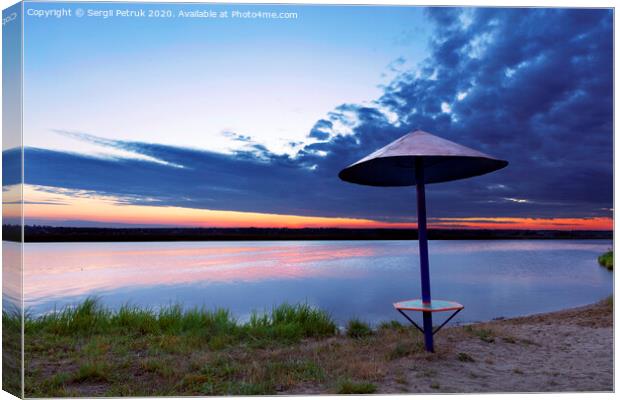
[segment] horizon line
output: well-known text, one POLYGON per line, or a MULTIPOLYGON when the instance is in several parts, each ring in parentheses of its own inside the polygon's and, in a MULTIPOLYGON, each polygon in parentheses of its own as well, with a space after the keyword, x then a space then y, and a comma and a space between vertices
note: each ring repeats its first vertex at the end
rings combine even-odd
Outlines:
MULTIPOLYGON (((293 231, 310 230, 332 230, 355 231, 418 231, 418 227, 332 227, 328 226, 320 227, 290 227, 274 226, 270 227, 250 226, 232 226, 228 227, 210 226, 186 226, 168 225, 164 226, 152 225, 128 226, 74 226, 31 224, 24 224, 23 228, 30 227, 60 229, 123 229, 127 230, 138 229, 176 229, 199 230, 234 230, 238 229, 253 230, 289 230, 293 231)), ((608 229, 595 229, 577 228, 573 229, 529 228, 503 228, 481 227, 429 227, 428 230, 441 231, 541 231, 562 232, 581 231, 604 232, 613 232, 614 228, 608 229)), ((18 227, 22 224, 9 224, 2 224, 3 227, 18 227)))

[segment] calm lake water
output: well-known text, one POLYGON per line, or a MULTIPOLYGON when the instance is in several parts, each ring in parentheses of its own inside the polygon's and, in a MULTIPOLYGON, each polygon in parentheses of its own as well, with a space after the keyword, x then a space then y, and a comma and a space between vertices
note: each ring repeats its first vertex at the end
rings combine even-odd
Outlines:
MULTIPOLYGON (((176 302, 188 307, 227 308, 243 321, 252 310, 263 311, 283 302, 306 302, 328 311, 341 323, 355 316, 373 323, 394 319, 405 320, 390 306, 393 302, 420 296, 417 241, 325 241, 317 242, 292 241, 288 242, 168 242, 146 243, 33 243, 25 245, 24 272, 25 306, 37 315, 97 294, 105 305, 114 308, 126 303, 154 308, 176 302)), ((597 265, 597 256, 610 248, 613 243, 605 240, 530 241, 433 241, 429 243, 431 268, 432 296, 438 299, 453 300, 464 304, 465 308, 454 321, 468 322, 550 311, 595 302, 613 293, 613 274, 597 265)))

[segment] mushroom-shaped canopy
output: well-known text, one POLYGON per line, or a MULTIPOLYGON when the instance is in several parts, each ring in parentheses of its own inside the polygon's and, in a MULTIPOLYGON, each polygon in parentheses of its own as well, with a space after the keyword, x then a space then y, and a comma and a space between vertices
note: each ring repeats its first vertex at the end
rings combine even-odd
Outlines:
POLYGON ((485 154, 423 131, 417 130, 398 139, 342 170, 338 175, 342 180, 363 185, 378 186, 405 186, 416 185, 416 159, 422 163, 424 171, 424 183, 436 183, 462 179, 485 174, 503 168, 508 165, 507 161, 494 158, 485 154))

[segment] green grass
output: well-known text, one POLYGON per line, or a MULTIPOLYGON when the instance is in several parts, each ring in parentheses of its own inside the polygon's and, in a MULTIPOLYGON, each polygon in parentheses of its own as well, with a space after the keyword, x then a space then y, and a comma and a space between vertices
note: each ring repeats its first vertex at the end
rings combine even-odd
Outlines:
POLYGON ((346 328, 346 332, 347 336, 354 338, 362 338, 370 336, 374 333, 368 324, 358 319, 351 319, 347 324, 346 328))
POLYGON ((394 330, 403 331, 407 329, 407 328, 398 321, 394 320, 392 320, 388 322, 381 322, 378 327, 379 330, 394 330))
POLYGON ((603 254, 598 257, 598 261, 600 265, 606 267, 609 271, 613 270, 613 251, 610 250, 603 254))
POLYGON ((110 370, 113 368, 109 364, 100 362, 92 362, 88 361, 80 366, 77 372, 71 380, 78 383, 87 381, 92 382, 107 382, 109 379, 110 370))
POLYGON ((292 305, 288 304, 283 304, 272 309, 271 313, 253 313, 248 324, 242 326, 241 332, 249 337, 263 340, 268 339, 290 342, 296 342, 303 338, 313 337, 315 338, 333 335, 337 332, 336 325, 328 313, 303 304, 292 305))
MULTIPOLYGON (((157 310, 126 305, 117 310, 106 309, 96 298, 89 298, 81 303, 39 317, 28 313, 23 317, 26 340, 26 395, 33 397, 65 396, 73 394, 77 387, 104 388, 103 393, 93 392, 92 396, 167 395, 268 395, 304 382, 321 383, 327 379, 326 370, 311 356, 292 357, 280 352, 302 345, 302 341, 338 335, 337 326, 328 313, 305 304, 282 304, 267 312, 254 312, 247 322, 239 322, 226 310, 184 309, 179 305, 170 305, 157 310), (253 357, 269 357, 258 363, 253 357), (62 362, 62 371, 57 367, 62 362)), ((5 335, 11 328, 20 326, 20 315, 4 312, 5 335)))
MULTIPOLYGON (((223 309, 209 310, 196 308, 184 310, 179 304, 163 307, 158 311, 126 305, 115 312, 103 307, 96 298, 88 298, 77 306, 64 308, 39 317, 26 314, 24 324, 26 333, 50 334, 63 336, 86 337, 94 335, 111 334, 135 336, 154 335, 177 335, 194 336, 205 340, 217 349, 241 342, 257 342, 263 345, 274 341, 297 342, 304 338, 314 338, 335 335, 337 328, 329 314, 305 304, 283 304, 266 313, 254 313, 248 323, 240 323, 233 318, 229 311, 223 309)), ((12 322, 10 317, 4 316, 3 320, 12 322)))
POLYGON ((357 382, 346 379, 338 382, 337 393, 340 394, 371 394, 376 392, 377 388, 375 384, 368 382, 357 382))
MULTIPOLYGON (((184 308, 175 303, 161 308, 142 308, 126 304, 115 311, 105 307, 94 297, 80 303, 39 316, 25 313, 25 392, 27 397, 110 396, 182 396, 269 395, 294 392, 300 388, 313 388, 318 393, 334 392, 358 394, 374 392, 389 370, 386 365, 392 360, 422 352, 421 339, 418 333, 397 323, 388 323, 375 332, 368 324, 358 320, 349 321, 347 335, 340 334, 335 323, 329 314, 305 304, 284 304, 265 311, 252 313, 247 320, 239 321, 229 312, 222 309, 184 308)), ((19 328, 21 318, 19 314, 4 313, 5 335, 14 327, 19 328)))
POLYGON ((2 321, 2 389, 18 397, 22 397, 21 390, 21 374, 22 366, 21 361, 22 357, 21 350, 21 320, 22 316, 20 310, 15 307, 11 307, 10 303, 3 308, 2 321))

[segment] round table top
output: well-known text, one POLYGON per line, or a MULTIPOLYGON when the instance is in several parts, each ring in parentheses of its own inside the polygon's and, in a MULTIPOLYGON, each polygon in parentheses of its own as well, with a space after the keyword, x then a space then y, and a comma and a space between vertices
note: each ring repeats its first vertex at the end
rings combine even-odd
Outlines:
POLYGON ((461 304, 453 301, 441 300, 437 300, 433 299, 430 303, 425 303, 420 299, 412 299, 410 300, 406 300, 395 303, 393 305, 396 309, 403 310, 419 311, 428 312, 438 312, 455 310, 459 310, 465 307, 461 304))

